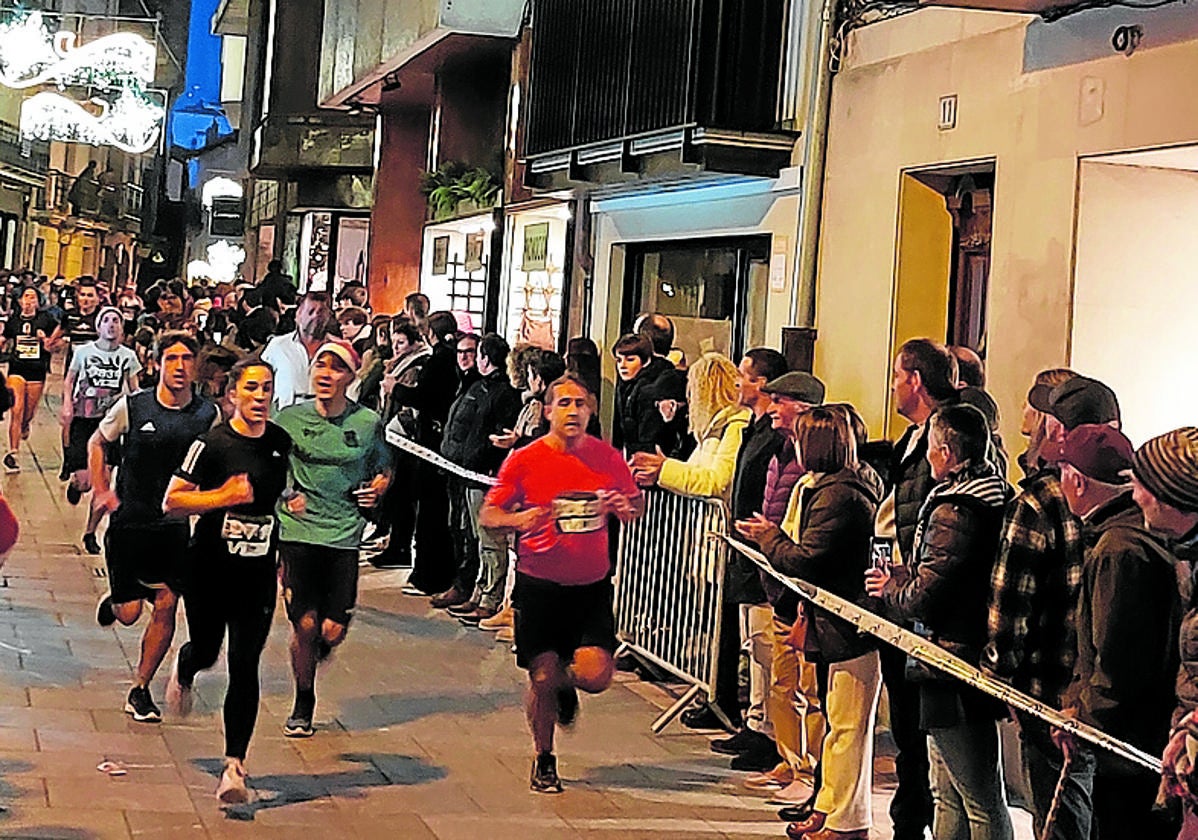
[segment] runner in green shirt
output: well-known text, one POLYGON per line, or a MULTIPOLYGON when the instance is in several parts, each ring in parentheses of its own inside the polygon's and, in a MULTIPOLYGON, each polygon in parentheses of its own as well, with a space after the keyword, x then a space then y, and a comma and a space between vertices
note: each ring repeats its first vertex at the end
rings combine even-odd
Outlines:
POLYGON ((314 683, 317 662, 343 641, 356 602, 358 575, 358 544, 366 522, 365 511, 375 507, 390 482, 390 456, 383 440, 381 418, 374 412, 349 400, 345 394, 360 365, 356 352, 346 344, 331 341, 318 348, 311 371, 314 400, 286 408, 275 419, 290 436, 293 444, 289 457, 292 489, 285 493, 278 510, 280 526, 279 555, 283 571, 284 601, 292 625, 291 656, 296 685, 295 705, 283 731, 288 737, 311 737, 315 700, 314 683))

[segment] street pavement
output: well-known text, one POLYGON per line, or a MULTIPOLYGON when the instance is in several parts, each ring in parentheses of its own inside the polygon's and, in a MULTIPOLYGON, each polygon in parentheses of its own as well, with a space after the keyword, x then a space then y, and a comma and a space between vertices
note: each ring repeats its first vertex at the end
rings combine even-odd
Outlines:
MULTIPOLYGON (((106 589, 102 558, 89 556, 79 545, 86 508, 68 506, 57 478, 60 461, 55 399, 43 408, 20 458, 21 474, 4 476, 2 489, 22 522, 21 539, 0 574, 0 838, 295 838, 303 830, 322 840, 334 838, 463 838, 752 838, 785 836, 775 808, 740 786, 741 775, 708 750, 709 737, 672 723, 660 737, 652 734, 649 724, 673 699, 664 689, 621 673, 609 692, 584 698, 576 729, 559 736, 557 751, 566 793, 536 796, 527 790, 532 748, 522 713, 524 679, 506 646, 428 607, 426 599, 402 596, 403 573, 363 568, 359 606, 347 640, 318 674, 317 734, 309 740, 284 739, 281 730, 292 700, 282 605, 263 658, 261 711, 247 763, 254 797, 249 805, 222 809, 214 797, 223 751, 219 710, 225 685, 224 660, 197 679, 195 712, 186 719, 138 725, 122 711, 145 619, 133 628, 100 628, 94 621, 95 602, 106 589), (123 775, 100 771, 105 762, 123 775)), ((875 838, 889 838, 888 802, 894 762, 880 753, 875 776, 875 838)), ((160 706, 173 651, 152 687, 160 706)), ((1018 812, 1020 838, 1031 837, 1026 816, 1018 812)), ((187 636, 181 609, 175 647, 187 636)))

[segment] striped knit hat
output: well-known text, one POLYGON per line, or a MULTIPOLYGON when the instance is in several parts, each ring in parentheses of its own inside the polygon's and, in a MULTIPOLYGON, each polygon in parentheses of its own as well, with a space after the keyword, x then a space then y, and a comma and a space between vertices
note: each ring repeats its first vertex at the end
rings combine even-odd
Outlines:
POLYGON ((1198 427, 1183 427, 1149 440, 1133 454, 1133 471, 1139 482, 1161 502, 1184 511, 1198 512, 1198 427))

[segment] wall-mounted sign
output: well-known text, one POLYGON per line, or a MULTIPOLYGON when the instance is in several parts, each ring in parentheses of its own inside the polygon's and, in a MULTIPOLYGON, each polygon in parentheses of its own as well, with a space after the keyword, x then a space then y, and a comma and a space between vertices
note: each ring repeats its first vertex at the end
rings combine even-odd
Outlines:
POLYGON ((472 272, 477 271, 483 268, 483 258, 485 234, 481 232, 467 234, 465 252, 464 267, 467 272, 472 272))
POLYGON ((157 55, 156 46, 141 36, 126 32, 103 36, 83 45, 76 45, 74 33, 56 31, 40 12, 17 12, 0 26, 0 84, 20 90, 49 85, 54 86, 33 94, 22 103, 20 118, 21 136, 34 139, 113 146, 134 154, 149 151, 158 143, 166 110, 162 96, 147 89, 154 79, 157 55), (83 100, 68 95, 69 88, 88 88, 83 100))
POLYGON ((522 264, 521 269, 526 272, 539 271, 545 271, 547 266, 549 233, 549 222, 527 224, 524 228, 524 243, 522 264))
POLYGON ((443 275, 447 273, 448 267, 449 236, 439 236, 434 238, 433 242, 432 275, 443 275))

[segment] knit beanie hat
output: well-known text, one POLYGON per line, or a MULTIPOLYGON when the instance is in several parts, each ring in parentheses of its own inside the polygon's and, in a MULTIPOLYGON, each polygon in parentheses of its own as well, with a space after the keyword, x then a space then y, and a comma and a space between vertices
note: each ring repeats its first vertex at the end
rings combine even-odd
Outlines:
POLYGON ((1198 512, 1198 427, 1182 427, 1149 440, 1135 452, 1132 463, 1135 476, 1159 501, 1184 511, 1198 512))

